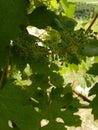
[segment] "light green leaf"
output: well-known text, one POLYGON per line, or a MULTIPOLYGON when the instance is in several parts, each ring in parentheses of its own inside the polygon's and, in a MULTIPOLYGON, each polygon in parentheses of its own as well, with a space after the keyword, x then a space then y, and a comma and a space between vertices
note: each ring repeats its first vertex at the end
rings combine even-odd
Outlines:
POLYGON ((61 3, 67 17, 72 18, 73 18, 75 10, 75 4, 70 2, 67 2, 67 0, 61 0, 61 3))

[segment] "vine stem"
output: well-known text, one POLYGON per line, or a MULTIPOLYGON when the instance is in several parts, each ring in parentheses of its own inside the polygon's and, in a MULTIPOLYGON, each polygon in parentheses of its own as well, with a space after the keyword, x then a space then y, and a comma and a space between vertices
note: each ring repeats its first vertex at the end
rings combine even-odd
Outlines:
POLYGON ((78 82, 77 80, 74 80, 72 84, 71 83, 72 88, 72 92, 76 94, 78 96, 82 98, 83 100, 88 102, 89 104, 91 101, 91 100, 87 98, 87 97, 83 95, 75 89, 75 87, 78 82))
POLYGON ((92 101, 85 96, 80 93, 73 88, 72 87, 72 91, 77 95, 83 99, 83 100, 88 102, 89 103, 92 101))
MULTIPOLYGON (((98 12, 95 17, 90 24, 86 30, 84 35, 86 35, 88 33, 88 29, 89 31, 94 24, 98 17, 98 12)), ((82 39, 81 37, 78 41, 78 44, 80 44, 84 38, 83 36, 82 39)))
POLYGON ((87 33, 90 28, 91 30, 91 28, 94 24, 98 17, 98 12, 95 17, 87 29, 85 33, 86 34, 87 33))
MULTIPOLYGON (((83 41, 84 37, 88 32, 94 24, 98 17, 98 12, 96 15, 86 30, 83 36, 83 37, 80 38, 77 43, 79 44, 83 41)), ((65 53, 71 50, 71 48, 69 48, 63 51, 65 53)))

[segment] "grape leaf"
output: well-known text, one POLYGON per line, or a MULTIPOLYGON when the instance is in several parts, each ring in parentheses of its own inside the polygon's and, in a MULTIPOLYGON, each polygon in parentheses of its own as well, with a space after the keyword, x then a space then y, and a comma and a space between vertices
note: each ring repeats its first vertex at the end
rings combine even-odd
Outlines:
POLYGON ((34 107, 40 108, 38 109, 41 110, 41 111, 44 116, 44 113, 48 105, 48 98, 47 93, 42 90, 38 90, 33 94, 32 98, 34 98, 37 102, 32 101, 34 107))
POLYGON ((55 29, 59 31, 64 30, 64 29, 63 25, 59 19, 55 18, 53 21, 51 26, 55 29))
POLYGON ((20 25, 28 23, 27 22, 27 11, 26 13, 27 5, 27 1, 25 0, 13 0, 15 1, 11 0, 10 1, 8 0, 0 0, 0 12, 3 12, 1 13, 0 14, 0 41, 1 45, 2 43, 6 44, 6 40, 7 41, 11 40, 17 36, 20 30, 20 25))
POLYGON ((14 53, 12 53, 11 58, 11 62, 12 66, 16 66, 16 68, 17 68, 22 71, 23 71, 26 66, 27 62, 28 63, 27 61, 28 60, 23 57, 19 55, 19 53, 14 51, 15 49, 16 48, 13 49, 14 53))
POLYGON ((59 71, 59 69, 58 65, 57 65, 54 63, 53 62, 50 66, 50 70, 55 71, 59 71))
POLYGON ((89 96, 90 96, 97 93, 98 91, 98 86, 97 88, 98 84, 97 82, 90 90, 89 96))
POLYGON ((40 118, 38 113, 34 111, 32 106, 29 103, 29 99, 31 94, 26 91, 27 90, 22 90, 20 87, 13 85, 12 81, 8 81, 10 82, 7 82, 5 86, 2 87, 4 88, 0 90, 0 122, 1 126, 0 124, 0 129, 3 130, 3 129, 8 130, 10 129, 8 125, 8 121, 10 120, 14 122, 19 130, 32 130, 30 129, 38 130, 39 127, 40 129, 40 118))
POLYGON ((51 102, 48 111, 49 109, 48 114, 49 112, 48 117, 48 119, 52 119, 51 118, 55 120, 58 117, 62 118, 64 122, 65 125, 70 125, 70 126, 74 125, 77 126, 81 124, 80 117, 73 114, 79 110, 77 109, 80 105, 78 100, 74 98, 72 98, 72 94, 73 95, 70 86, 69 88, 69 84, 68 86, 64 88, 60 88, 52 89, 50 96, 50 102, 51 102), (64 109, 62 112, 61 109, 64 109), (73 119, 74 117, 74 121, 73 119))
POLYGON ((98 99, 98 83, 96 83, 91 89, 89 95, 90 96, 96 94, 96 96, 90 104, 90 106, 92 109, 92 113, 94 114, 94 118, 95 120, 98 119, 98 105, 97 107, 98 99))
POLYGON ((98 40, 94 39, 95 40, 90 40, 90 42, 85 44, 82 50, 82 54, 86 56, 98 56, 98 40))
POLYGON ((52 25, 51 23, 52 28, 53 28, 59 31, 65 31, 63 30, 69 31, 73 31, 74 28, 77 24, 77 22, 71 18, 64 16, 63 17, 60 13, 60 15, 57 15, 59 16, 54 19, 53 20, 52 25), (69 25, 69 23, 70 23, 70 24, 69 25))
POLYGON ((53 130, 55 129, 58 130, 67 130, 64 126, 64 124, 63 123, 59 123, 55 121, 50 122, 48 125, 47 125, 41 128, 41 130, 51 130, 49 129, 53 130))
POLYGON ((30 14, 29 14, 28 18, 29 16, 29 21, 30 23, 29 24, 33 26, 35 26, 39 28, 46 28, 47 26, 51 26, 51 25, 53 21, 53 19, 57 17, 53 11, 47 10, 47 7, 43 6, 41 6, 37 8, 30 14))
POLYGON ((67 1, 68 0, 61 0, 61 3, 67 17, 72 18, 74 16, 75 8, 75 4, 67 1))
POLYGON ((92 67, 87 71, 87 73, 95 75, 98 75, 98 63, 94 63, 92 67))
POLYGON ((74 115, 75 112, 73 108, 71 109, 69 109, 63 112, 62 111, 60 116, 64 121, 65 125, 72 126, 80 126, 81 125, 81 121, 79 116, 78 115, 74 115))
POLYGON ((38 87, 39 87, 43 90, 45 90, 49 88, 50 86, 48 82, 49 82, 48 77, 48 73, 44 74, 36 74, 32 76, 33 85, 32 83, 32 85, 37 88, 38 87))
POLYGON ((64 16, 63 17, 60 13, 60 15, 58 15, 58 19, 61 25, 58 26, 62 26, 60 27, 67 31, 73 31, 75 26, 77 25, 77 23, 74 19, 64 16), (69 23, 70 23, 70 24, 69 25, 69 23))
POLYGON ((54 72, 50 74, 50 81, 54 86, 58 87, 62 87, 64 82, 64 80, 62 76, 58 73, 57 73, 54 72))
POLYGON ((35 58, 31 64, 33 73, 34 71, 34 73, 47 74, 45 73, 49 74, 49 66, 48 68, 49 62, 48 64, 47 60, 42 57, 42 58, 35 60, 35 58))

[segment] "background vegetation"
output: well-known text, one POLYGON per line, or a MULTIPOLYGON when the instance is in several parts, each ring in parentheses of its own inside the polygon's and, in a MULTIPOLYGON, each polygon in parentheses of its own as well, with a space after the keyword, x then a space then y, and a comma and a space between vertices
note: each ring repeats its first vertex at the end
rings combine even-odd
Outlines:
POLYGON ((68 2, 92 2, 90 3, 96 2, 97 4, 98 1, 96 0, 68 0, 68 2))

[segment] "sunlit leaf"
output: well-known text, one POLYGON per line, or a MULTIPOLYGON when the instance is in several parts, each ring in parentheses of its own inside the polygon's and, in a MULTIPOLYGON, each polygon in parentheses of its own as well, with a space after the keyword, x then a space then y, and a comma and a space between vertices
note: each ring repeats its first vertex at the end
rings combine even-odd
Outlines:
POLYGON ((75 4, 67 1, 68 0, 61 0, 62 6, 64 9, 66 16, 72 18, 74 16, 75 8, 75 4))

